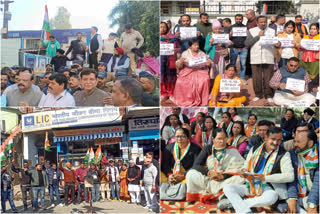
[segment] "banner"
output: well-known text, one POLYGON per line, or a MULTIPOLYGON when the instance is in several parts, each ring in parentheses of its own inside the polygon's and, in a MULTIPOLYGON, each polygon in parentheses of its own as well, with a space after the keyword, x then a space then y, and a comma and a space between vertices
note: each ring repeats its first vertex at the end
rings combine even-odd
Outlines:
POLYGON ((214 43, 215 44, 219 43, 223 44, 227 44, 229 41, 229 34, 212 34, 212 36, 214 40, 213 44, 214 43))
POLYGON ((278 40, 278 37, 272 36, 261 36, 259 42, 260 45, 263 46, 272 46, 276 44, 277 44, 278 40))
POLYGON ((232 37, 246 37, 247 35, 247 28, 245 27, 233 27, 232 30, 232 37))
POLYGON ((221 79, 220 84, 220 92, 231 93, 233 92, 234 93, 240 92, 240 80, 232 79, 221 79))
POLYGON ((143 118, 131 119, 129 121, 129 131, 150 130, 154 130, 159 129, 159 125, 160 119, 159 117, 145 117, 147 118, 143 118))
POLYGON ((197 37, 197 28, 195 27, 182 27, 178 28, 180 29, 180 35, 181 39, 189 39, 197 37))
POLYGON ((173 55, 174 53, 174 44, 172 43, 165 44, 161 43, 160 46, 160 54, 161 56, 166 55, 173 55))
POLYGON ((105 124, 119 122, 121 121, 121 118, 119 108, 115 107, 92 107, 88 108, 84 108, 70 109, 51 111, 40 112, 22 115, 22 132, 26 132, 56 128, 69 127, 82 125, 99 124, 105 124))
POLYGON ((318 51, 319 49, 319 44, 320 44, 319 42, 320 40, 308 39, 302 39, 301 42, 301 46, 302 48, 307 50, 318 51))

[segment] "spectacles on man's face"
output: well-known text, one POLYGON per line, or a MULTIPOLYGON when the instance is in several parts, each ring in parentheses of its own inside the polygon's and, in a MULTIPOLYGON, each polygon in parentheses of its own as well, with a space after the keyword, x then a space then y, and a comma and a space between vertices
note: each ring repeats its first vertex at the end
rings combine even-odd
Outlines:
POLYGON ((298 64, 296 65, 289 64, 289 67, 298 67, 298 64))
POLYGON ((175 136, 176 139, 184 139, 188 136, 175 136))

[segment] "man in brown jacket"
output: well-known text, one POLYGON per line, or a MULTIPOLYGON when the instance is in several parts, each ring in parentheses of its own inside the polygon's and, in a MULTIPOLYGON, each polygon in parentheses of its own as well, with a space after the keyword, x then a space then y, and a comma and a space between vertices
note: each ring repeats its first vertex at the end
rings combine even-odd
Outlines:
POLYGON ((75 171, 71 168, 71 164, 72 163, 68 162, 65 164, 66 168, 63 168, 62 163, 64 159, 65 158, 61 158, 60 160, 59 167, 60 171, 62 171, 64 175, 64 189, 65 195, 64 193, 65 202, 65 206, 69 205, 68 204, 69 189, 71 192, 71 196, 72 200, 71 203, 74 203, 75 201, 75 189, 76 179, 76 175, 75 171))
POLYGON ((108 165, 104 164, 102 165, 102 169, 100 169, 100 179, 101 183, 100 186, 100 190, 102 198, 102 202, 103 202, 107 199, 107 201, 111 198, 110 194, 110 190, 108 181, 107 166, 108 165), (107 197, 106 196, 105 192, 107 192, 107 197))

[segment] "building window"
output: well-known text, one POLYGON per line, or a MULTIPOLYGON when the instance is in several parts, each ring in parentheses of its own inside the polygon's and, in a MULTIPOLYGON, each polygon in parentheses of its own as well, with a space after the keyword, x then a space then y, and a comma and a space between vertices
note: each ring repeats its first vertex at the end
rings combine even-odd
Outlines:
POLYGON ((186 12, 186 8, 200 8, 200 2, 178 2, 178 6, 177 11, 179 14, 185 14, 186 12))
POLYGON ((164 1, 166 2, 161 1, 161 15, 168 15, 172 14, 172 4, 171 0, 170 2, 164 1))
POLYGON ((40 47, 39 48, 40 39, 26 39, 26 49, 39 49, 40 47))

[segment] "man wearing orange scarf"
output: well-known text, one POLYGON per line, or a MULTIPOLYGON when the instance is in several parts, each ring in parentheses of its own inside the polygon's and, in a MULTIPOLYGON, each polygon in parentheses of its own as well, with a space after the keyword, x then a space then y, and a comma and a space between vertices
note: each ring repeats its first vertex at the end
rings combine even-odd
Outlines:
POLYGON ((311 125, 306 123, 301 123, 297 128, 295 139, 295 148, 290 151, 293 166, 295 170, 295 180, 288 185, 288 209, 289 213, 302 213, 306 210, 308 214, 309 213, 319 213, 318 209, 319 205, 319 153, 318 146, 319 146, 316 133, 311 125))
POLYGON ((287 152, 280 146, 283 135, 281 128, 277 127, 270 127, 267 133, 266 142, 259 146, 254 146, 250 151, 245 162, 244 169, 240 171, 241 176, 247 178, 246 185, 236 184, 232 184, 226 185, 223 189, 224 193, 228 199, 225 199, 223 204, 221 201, 219 209, 223 209, 233 207, 237 213, 253 213, 251 209, 255 207, 270 206, 274 204, 279 200, 284 200, 288 198, 287 193, 287 183, 294 181, 294 169, 293 169, 289 152, 287 152))

